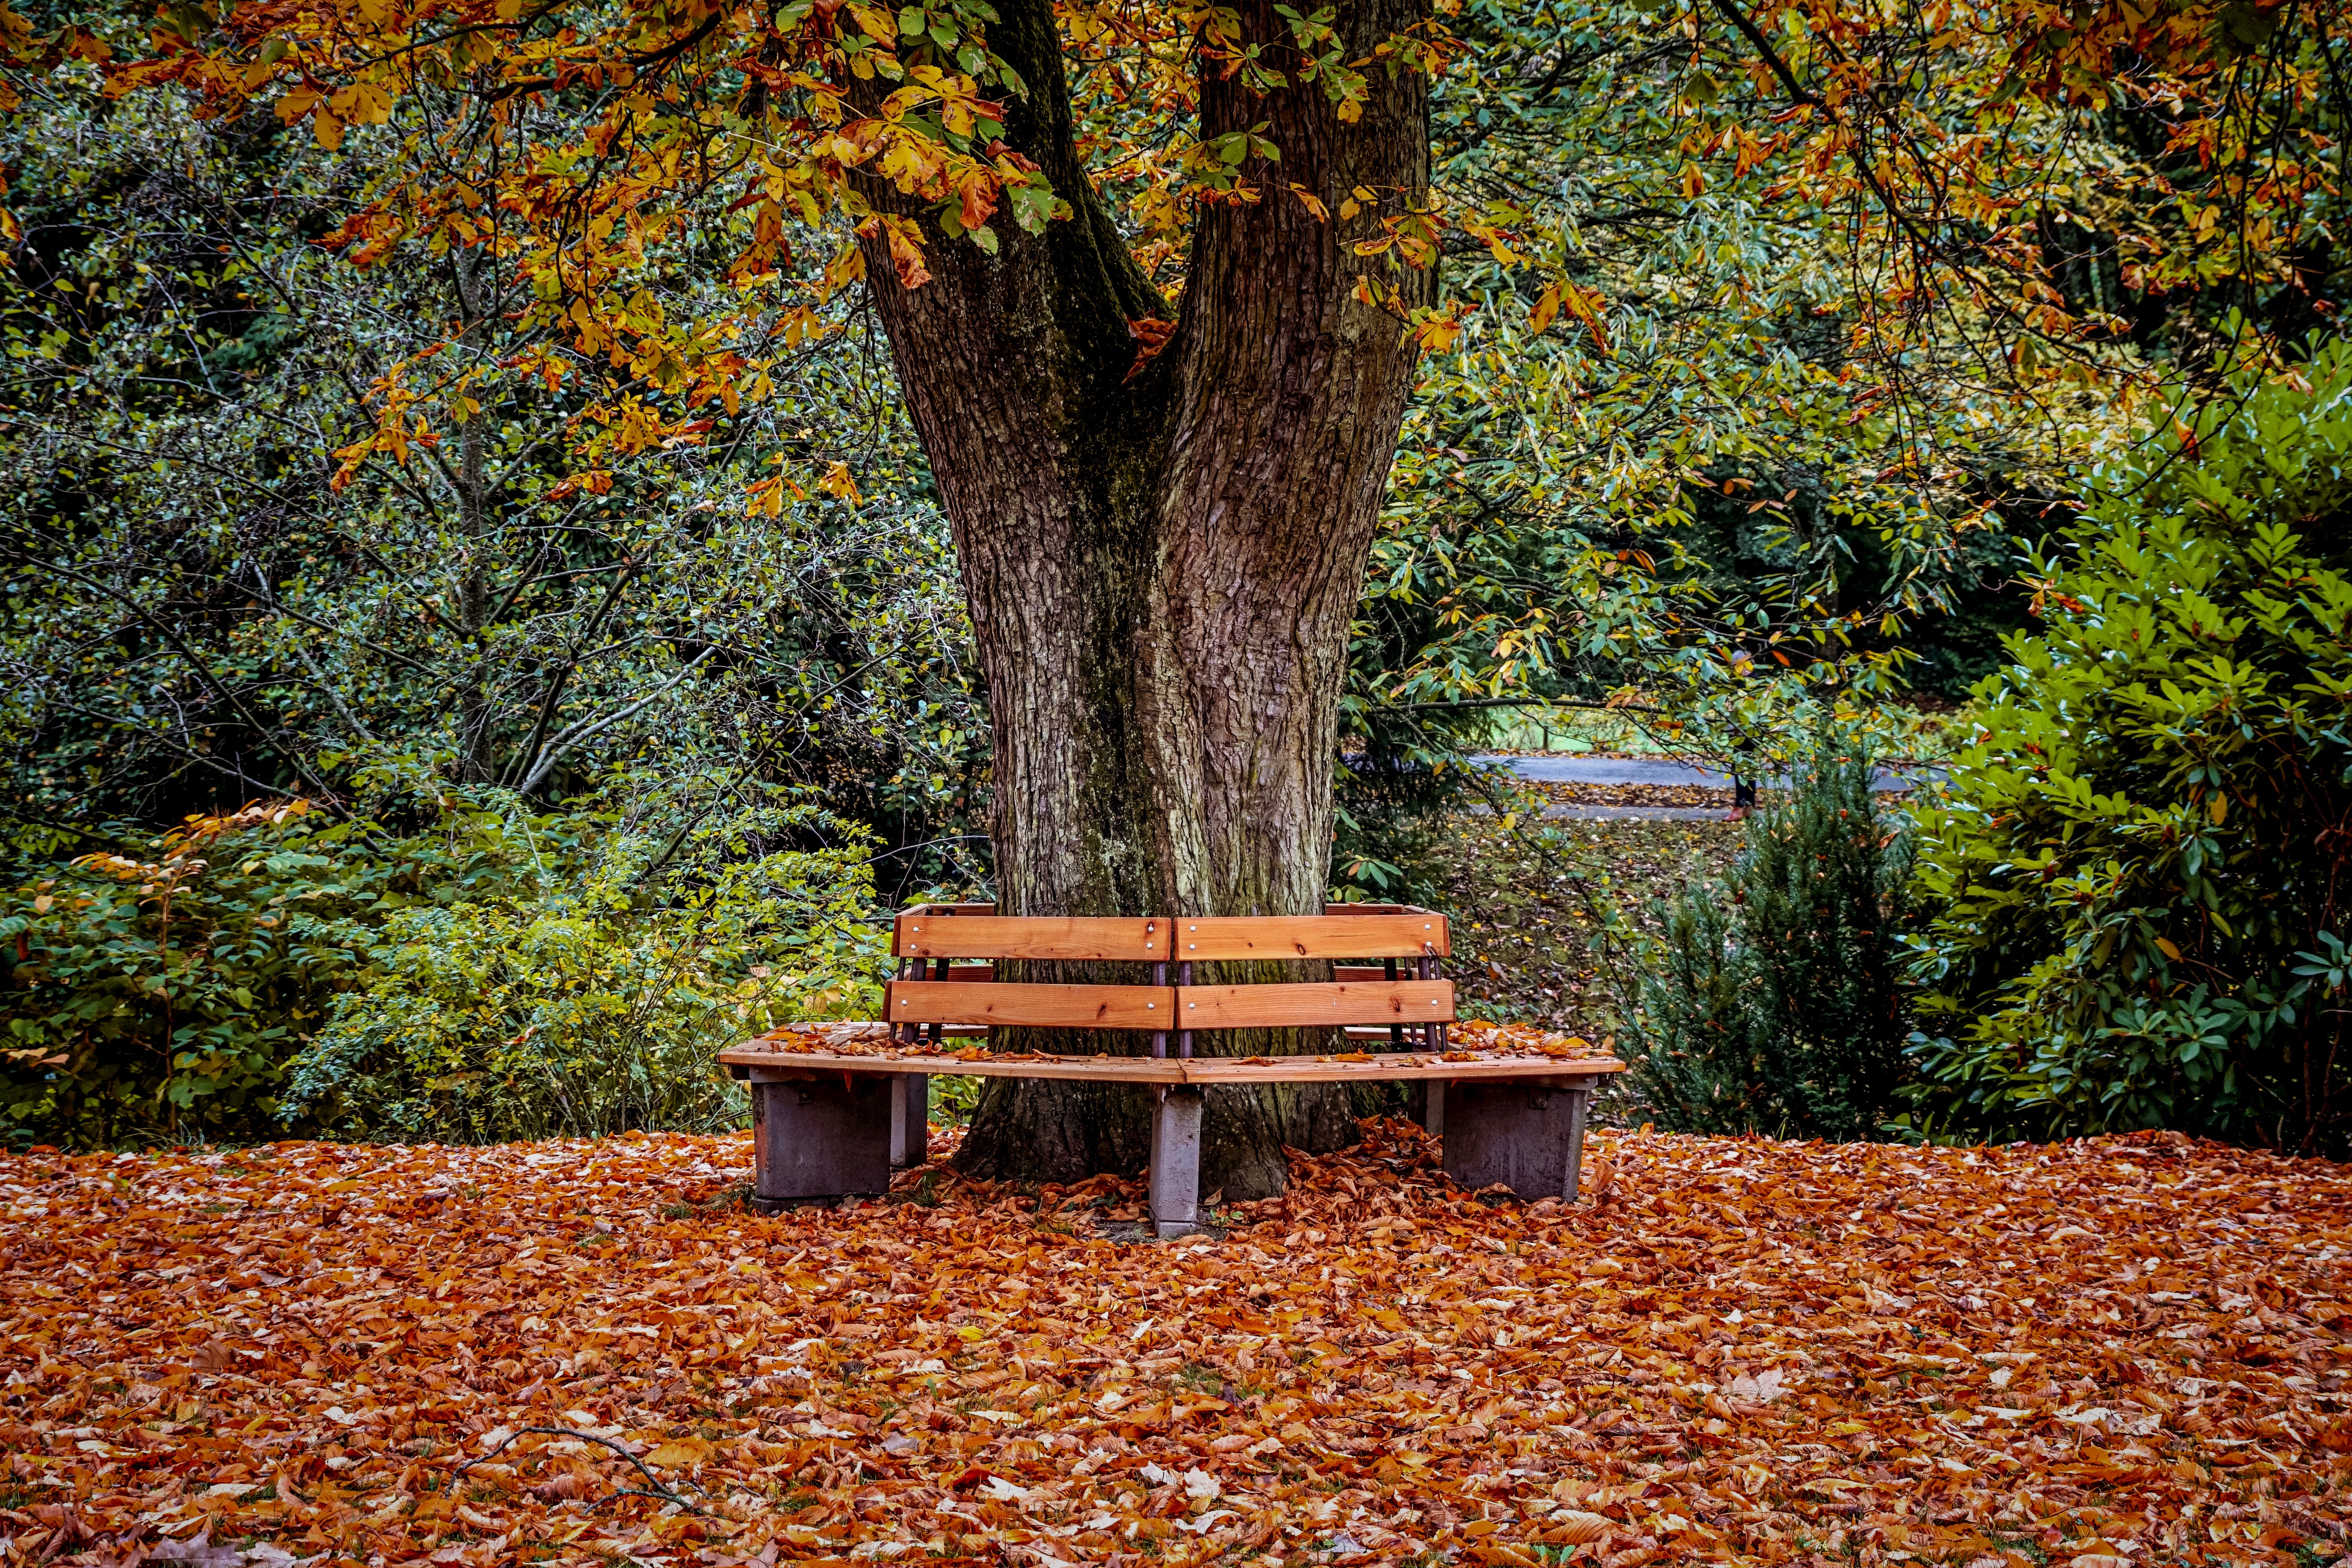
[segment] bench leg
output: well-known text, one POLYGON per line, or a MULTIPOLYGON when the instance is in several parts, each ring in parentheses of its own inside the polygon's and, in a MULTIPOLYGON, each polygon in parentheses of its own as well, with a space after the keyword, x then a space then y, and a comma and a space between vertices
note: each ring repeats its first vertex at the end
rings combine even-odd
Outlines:
POLYGON ((889 1179, 891 1077, 861 1073, 844 1079, 839 1076, 752 1083, 755 1155, 754 1205, 769 1213, 797 1201, 886 1193, 889 1179))
POLYGON ((1561 1084, 1503 1081, 1464 1081, 1452 1084, 1444 1109, 1444 1166, 1458 1185, 1475 1190, 1500 1184, 1520 1198, 1531 1200, 1550 1196, 1572 1202, 1577 1194, 1591 1079, 1579 1079, 1561 1084))
POLYGON ((1563 1202, 1576 1202, 1580 1194, 1583 1143, 1593 1090, 1591 1087, 1579 1087, 1561 1090, 1570 1100, 1569 1147, 1563 1202))
POLYGON ((890 1077, 890 1100, 889 1163, 895 1168, 919 1166, 928 1163, 928 1123, 929 1076, 918 1074, 902 1074, 890 1077))
POLYGON ((1404 1086, 1406 1119, 1415 1122, 1431 1137, 1442 1137, 1444 1130, 1445 1085, 1443 1079, 1413 1079, 1404 1086))
POLYGON ((1198 1210, 1202 1099, 1199 1089, 1181 1087, 1168 1089, 1160 1099, 1154 1115, 1149 1184, 1149 1206, 1156 1235, 1166 1239, 1191 1234, 1199 1227, 1198 1210))

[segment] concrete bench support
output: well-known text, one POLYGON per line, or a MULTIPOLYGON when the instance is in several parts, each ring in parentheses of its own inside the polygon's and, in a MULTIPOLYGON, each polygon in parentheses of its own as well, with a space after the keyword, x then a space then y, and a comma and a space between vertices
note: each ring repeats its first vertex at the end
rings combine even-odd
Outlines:
POLYGON ((1409 1118, 1417 1122, 1429 1136, 1442 1139, 1444 1130, 1446 1083, 1442 1079, 1430 1079, 1415 1083, 1412 1087, 1408 1111, 1409 1118))
POLYGON ((889 1163, 895 1168, 919 1166, 928 1163, 928 1110, 930 1080, 928 1075, 901 1074, 889 1077, 890 1094, 889 1163))
POLYGON ((1199 1227, 1199 1180, 1203 1097, 1197 1089, 1178 1087, 1167 1089, 1160 1097, 1154 1116, 1149 1179, 1149 1206, 1156 1235, 1164 1238, 1188 1236, 1199 1227))
POLYGON ((762 1081, 758 1074, 751 1084, 756 1167, 753 1201, 768 1213, 794 1202, 885 1193, 888 1187, 892 1101, 899 1095, 898 1075, 827 1075, 762 1081))
MULTIPOLYGON (((1573 1202, 1578 1194, 1583 1137, 1590 1099, 1598 1079, 1581 1077, 1534 1081, 1457 1081, 1445 1089, 1442 1112, 1444 1170, 1457 1184, 1475 1190, 1500 1183, 1525 1199, 1552 1196, 1573 1202)), ((1433 1084, 1433 1111, 1437 1107, 1436 1085, 1433 1084)))
POLYGON ((1041 1078, 1148 1088, 1155 1094, 1148 1189, 1148 1210, 1158 1236, 1173 1238, 1199 1231, 1204 1089, 1283 1082, 1401 1083, 1424 1129, 1443 1142, 1444 1168, 1454 1182, 1475 1190, 1498 1185, 1526 1199, 1576 1198, 1589 1101, 1604 1075, 1623 1069, 1615 1058, 1537 1058, 1472 1054, 1222 1058, 1138 1056, 948 1057, 941 1053, 858 1053, 774 1048, 763 1038, 721 1053, 721 1064, 752 1094, 756 1165, 752 1205, 767 1212, 795 1203, 886 1193, 893 1168, 928 1163, 929 1075, 934 1068, 984 1077, 1041 1078))

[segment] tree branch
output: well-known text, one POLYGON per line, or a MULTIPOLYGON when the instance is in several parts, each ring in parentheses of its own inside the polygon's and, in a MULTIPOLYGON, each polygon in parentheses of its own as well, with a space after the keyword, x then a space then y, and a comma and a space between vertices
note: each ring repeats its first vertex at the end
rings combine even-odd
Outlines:
POLYGON ((116 602, 142 620, 173 647, 217 697, 253 730, 262 743, 289 764, 298 780, 310 788, 320 804, 331 811, 341 811, 331 788, 314 776, 298 756, 278 742, 272 728, 262 723, 179 636, 170 625, 131 599, 105 584, 57 563, 32 557, 13 544, 0 543, 0 550, 21 563, 36 567, 79 584, 116 602))
POLYGON ((716 644, 706 647, 695 658, 667 680, 639 700, 604 719, 592 721, 585 721, 557 736, 547 747, 532 772, 517 785, 517 794, 528 795, 537 789, 562 757, 587 741, 639 712, 687 679, 700 664, 717 651, 716 644))

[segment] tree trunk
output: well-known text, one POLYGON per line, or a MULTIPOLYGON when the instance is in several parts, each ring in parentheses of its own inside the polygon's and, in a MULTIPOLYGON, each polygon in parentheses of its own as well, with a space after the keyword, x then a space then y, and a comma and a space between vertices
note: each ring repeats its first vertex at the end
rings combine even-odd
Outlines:
MULTIPOLYGON (((1001 218, 996 258, 926 226, 929 283, 902 288, 878 234, 866 240, 870 285, 953 527, 992 720, 998 907, 1008 914, 1287 914, 1320 912, 1328 873, 1337 708, 1352 616, 1410 384, 1414 350, 1402 312, 1433 298, 1431 274, 1355 250, 1389 216, 1423 205, 1427 184, 1427 83, 1418 73, 1374 74, 1360 121, 1344 125, 1318 81, 1258 94, 1203 66, 1201 138, 1264 124, 1281 158, 1245 166, 1259 199, 1205 205, 1196 221, 1178 326, 1163 349, 1141 365, 1132 323, 1169 310, 1126 247, 1076 153, 1058 37, 1045 0, 1008 0, 990 41, 1031 86, 1007 107, 1006 142, 1042 166, 1074 214, 1032 237, 1001 218), (1339 207, 1360 185, 1380 195, 1379 208, 1342 221, 1339 207), (1373 279, 1385 305, 1358 298, 1362 279, 1373 279)), ((990 1079, 958 1163, 971 1173, 1060 1181, 1140 1166, 1149 1154, 1146 1096, 1057 1083, 990 1079)), ((1342 1090, 1284 1086, 1212 1096, 1205 1135, 1203 1184, 1236 1199, 1281 1190, 1284 1144, 1330 1149, 1353 1135, 1342 1090)), ((1350 61, 1422 18, 1419 0, 1352 0, 1337 23, 1350 61)), ((1271 4, 1244 5, 1243 33, 1277 69, 1297 60, 1271 4)), ((1021 1048, 1140 1050, 1141 1037, 1060 1034, 998 1043, 1021 1048)), ((1202 1037, 1195 1048, 1259 1054, 1326 1043, 1286 1034, 1202 1037)), ((876 205, 910 216, 919 206, 877 185, 876 205)))

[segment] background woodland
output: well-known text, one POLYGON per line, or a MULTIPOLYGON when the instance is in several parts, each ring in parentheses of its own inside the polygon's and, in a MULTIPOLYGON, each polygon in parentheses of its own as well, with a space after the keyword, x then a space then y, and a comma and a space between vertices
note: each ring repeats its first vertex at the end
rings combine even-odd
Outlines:
MULTIPOLYGON (((1398 232, 1436 273, 1417 380, 1353 632, 1331 882, 1339 896, 1446 901, 1458 809, 1485 804, 1587 923, 1597 1000, 1540 1020, 1608 1035, 1643 1062, 1641 1115, 1706 1130, 1962 1141, 2161 1125, 2342 1154, 2345 841, 2352 369, 2330 335, 2344 291, 2346 24, 2322 5, 2164 7, 2096 73, 1994 7, 1890 6, 1828 33, 1796 8, 1495 2, 1440 8, 1461 47, 1432 80, 1433 222, 1398 232), (1801 784, 1658 910, 1463 763, 1534 705, 1588 712, 1678 755, 1799 766, 1801 784), (1941 760, 1951 786, 1895 809, 1853 785, 1856 757, 1941 760)), ((505 267, 456 174, 437 230, 355 231, 448 131, 437 96, 269 97, 199 117, 185 86, 122 89, 122 61, 201 52, 228 22, 215 10, 27 6, 9 19, 14 107, 0 124, 11 266, 0 271, 0 848, 7 1047, 0 1130, 17 1143, 184 1142, 307 1131, 457 1140, 730 1125, 740 1113, 708 1052, 782 1018, 863 1015, 881 975, 881 910, 991 885, 989 719, 935 478, 908 420, 856 248, 818 218, 783 223, 719 170, 675 169, 658 226, 598 296, 639 347, 583 353, 589 323, 505 267)), ((1183 142, 1181 112, 1151 97, 1158 47, 1076 5, 1061 11, 1087 156, 1155 286, 1181 296, 1186 212, 1262 153, 1183 142)), ((571 147, 604 110, 586 92, 534 94, 513 121, 519 149, 571 147)), ((905 37, 972 24, 908 8, 905 37)))

